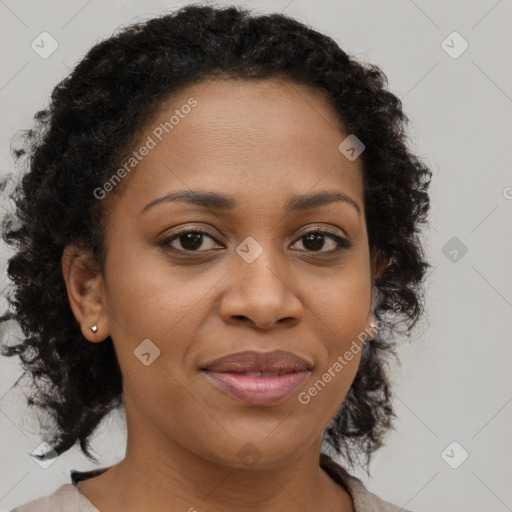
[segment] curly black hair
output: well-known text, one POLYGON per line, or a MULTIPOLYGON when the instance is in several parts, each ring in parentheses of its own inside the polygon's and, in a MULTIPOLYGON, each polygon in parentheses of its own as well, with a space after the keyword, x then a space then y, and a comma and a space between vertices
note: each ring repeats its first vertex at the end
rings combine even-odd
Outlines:
POLYGON ((406 322, 408 334, 423 312, 424 280, 428 267, 420 238, 420 225, 426 223, 429 205, 430 168, 409 151, 404 126, 409 122, 400 100, 387 89, 387 78, 378 66, 357 61, 340 48, 332 38, 291 17, 278 13, 259 15, 235 6, 221 8, 192 3, 182 9, 125 27, 93 46, 71 73, 54 88, 48 108, 36 112, 33 129, 23 130, 24 138, 12 152, 16 165, 24 168, 10 197, 16 207, 2 221, 2 239, 16 249, 8 262, 7 273, 14 286, 1 322, 16 321, 22 329, 24 339, 17 345, 2 343, 3 356, 19 356, 24 370, 30 376, 34 392, 27 402, 49 413, 55 425, 46 439, 59 455, 78 443, 83 453, 92 461, 89 439, 104 416, 123 405, 122 375, 110 336, 101 343, 87 343, 69 305, 61 267, 62 250, 70 243, 90 250, 103 273, 106 250, 104 232, 108 208, 128 178, 100 202, 93 193, 109 179, 131 151, 136 137, 167 98, 192 84, 214 76, 246 80, 283 77, 292 82, 313 87, 327 97, 348 134, 354 134, 365 144, 362 160, 366 220, 370 253, 387 255, 391 262, 374 282, 376 297, 374 315, 384 328, 364 349, 360 366, 344 403, 324 431, 324 444, 352 464, 363 456, 368 466, 372 453, 382 445, 384 433, 391 427, 394 416, 388 371, 390 354, 396 358, 397 324, 406 322))

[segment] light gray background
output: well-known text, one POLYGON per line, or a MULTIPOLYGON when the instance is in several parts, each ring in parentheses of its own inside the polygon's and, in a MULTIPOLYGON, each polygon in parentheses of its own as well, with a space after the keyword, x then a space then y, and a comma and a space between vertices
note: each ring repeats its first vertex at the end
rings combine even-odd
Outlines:
MULTIPOLYGON (((512 184, 511 165, 512 86, 511 1, 351 0, 314 1, 310 0, 233 2, 262 12, 283 11, 334 37, 350 54, 380 66, 388 76, 391 91, 400 97, 411 121, 411 145, 433 168, 431 227, 426 234, 428 256, 434 268, 427 280, 427 316, 400 353, 403 365, 394 370, 398 422, 372 464, 372 478, 356 473, 373 492, 390 501, 415 511, 503 512, 512 510, 512 388, 510 323, 512 306, 511 235, 512 184), (440 44, 455 30, 469 43, 469 48, 456 59, 448 55, 440 44), (442 250, 453 236, 467 247, 467 253, 454 262, 442 250), (466 449, 470 457, 455 470, 440 456, 453 440, 459 444, 444 455, 455 466, 466 449)), ((98 39, 110 35, 116 27, 183 5, 189 2, 136 0, 101 2, 97 0, 33 1, 0 0, 1 53, 0 106, 2 114, 0 160, 2 174, 11 171, 10 141, 15 131, 31 126, 33 114, 47 104, 51 90, 98 39), (30 43, 44 30, 59 42, 58 49, 45 60, 33 51, 30 43)), ((3 510, 51 492, 68 481, 70 468, 84 470, 95 467, 74 448, 44 470, 27 455, 40 443, 35 426, 25 414, 23 393, 9 389, 21 373, 14 359, 0 360, 0 506, 3 510)), ((110 416, 93 443, 103 466, 114 463, 124 455, 125 434, 122 417, 110 416)), ((6 249, 2 242, 2 275, 5 279, 6 249)), ((447 41, 457 51, 461 43, 447 41)))

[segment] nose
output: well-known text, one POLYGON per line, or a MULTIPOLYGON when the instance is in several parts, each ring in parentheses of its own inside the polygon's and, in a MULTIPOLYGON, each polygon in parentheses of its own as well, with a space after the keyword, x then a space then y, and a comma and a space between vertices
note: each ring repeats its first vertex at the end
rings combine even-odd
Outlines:
POLYGON ((228 285, 223 295, 220 305, 220 313, 226 323, 234 324, 240 322, 249 324, 253 327, 266 330, 280 326, 293 326, 302 319, 304 312, 303 302, 299 298, 298 281, 293 274, 293 265, 280 262, 277 257, 272 257, 269 250, 265 249, 259 257, 250 263, 238 256, 234 266, 226 278, 228 285))

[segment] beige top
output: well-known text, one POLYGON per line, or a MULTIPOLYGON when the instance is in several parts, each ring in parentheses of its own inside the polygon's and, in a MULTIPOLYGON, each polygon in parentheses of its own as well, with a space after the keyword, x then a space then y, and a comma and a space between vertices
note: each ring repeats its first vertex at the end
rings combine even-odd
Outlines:
MULTIPOLYGON (((338 483, 350 494, 354 503, 354 512, 411 512, 383 500, 367 490, 361 480, 349 474, 346 470, 325 454, 320 453, 320 466, 338 483)), ((84 478, 74 479, 72 474, 73 483, 63 485, 50 495, 40 497, 15 508, 10 512, 101 512, 77 489, 76 482, 84 478)), ((107 467, 100 470, 94 470, 89 477, 95 476, 100 472, 106 471, 107 467)))

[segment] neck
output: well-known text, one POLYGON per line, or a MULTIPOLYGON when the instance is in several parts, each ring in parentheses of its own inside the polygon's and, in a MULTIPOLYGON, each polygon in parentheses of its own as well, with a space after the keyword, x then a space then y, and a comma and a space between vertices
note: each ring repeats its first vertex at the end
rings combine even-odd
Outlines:
POLYGON ((214 456, 207 458, 170 439, 157 429, 128 423, 128 440, 125 458, 102 475, 79 483, 78 488, 98 509, 110 512, 125 512, 149 510, 180 510, 191 512, 236 510, 243 512, 258 512, 280 510, 295 512, 310 510, 325 512, 353 512, 353 504, 349 494, 318 465, 321 446, 321 436, 309 446, 303 447, 289 455, 268 461, 261 467, 257 464, 250 467, 234 467, 215 460, 214 456))

